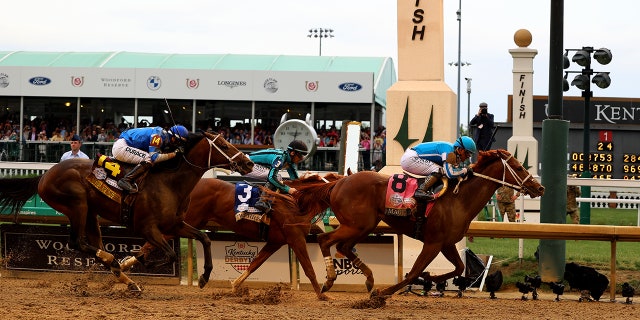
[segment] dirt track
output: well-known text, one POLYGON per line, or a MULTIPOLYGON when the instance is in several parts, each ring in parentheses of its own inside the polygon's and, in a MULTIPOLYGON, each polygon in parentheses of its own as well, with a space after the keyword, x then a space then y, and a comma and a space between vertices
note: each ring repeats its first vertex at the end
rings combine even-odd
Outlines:
POLYGON ((138 296, 130 295, 122 284, 114 284, 109 275, 82 275, 69 282, 63 282, 53 274, 45 279, 31 280, 0 277, 0 319, 165 319, 169 318, 184 319, 402 319, 497 319, 503 317, 514 319, 619 319, 637 318, 640 308, 637 302, 630 305, 621 303, 624 298, 618 297, 618 302, 609 302, 607 294, 600 302, 579 302, 577 292, 565 293, 559 302, 554 301, 556 296, 543 288, 538 300, 522 300, 519 292, 496 292, 498 299, 491 300, 486 292, 466 291, 462 298, 458 298, 455 291, 445 291, 445 297, 419 296, 411 294, 395 295, 385 301, 385 305, 379 308, 356 309, 369 301, 367 293, 329 292, 330 301, 318 301, 313 292, 289 290, 285 287, 275 286, 263 289, 246 289, 240 296, 231 295, 229 289, 223 288, 157 285, 144 285, 144 292, 138 296))

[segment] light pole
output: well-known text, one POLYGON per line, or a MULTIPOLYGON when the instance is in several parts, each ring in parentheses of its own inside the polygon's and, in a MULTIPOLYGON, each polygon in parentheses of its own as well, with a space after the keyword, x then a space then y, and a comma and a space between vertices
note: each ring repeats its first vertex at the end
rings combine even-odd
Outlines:
POLYGON ((467 135, 471 134, 470 133, 470 104, 471 86, 471 82, 472 78, 465 78, 465 79, 467 82, 467 89, 468 99, 467 118, 467 135))
POLYGON ((457 67, 458 73, 457 80, 458 78, 457 87, 457 108, 458 112, 457 117, 457 132, 456 130, 458 137, 460 134, 460 124, 461 126, 460 119, 461 108, 460 99, 460 83, 461 79, 460 72, 460 68, 463 66, 469 66, 472 64, 471 63, 463 61, 458 62, 458 61, 454 62, 448 62, 449 66, 453 66, 457 67))
POLYGON ((325 38, 332 38, 334 37, 333 33, 334 29, 320 28, 316 28, 312 29, 309 29, 309 33, 306 37, 313 38, 318 38, 319 40, 319 56, 322 56, 322 39, 325 38))
POLYGON ((457 71, 457 111, 458 109, 457 116, 457 136, 460 136, 460 114, 461 110, 460 99, 461 65, 462 67, 461 56, 461 0, 459 0, 459 8, 456 13, 457 15, 457 19, 459 28, 458 41, 458 48, 457 71))
MULTIPOLYGON (((611 80, 609 76, 609 72, 597 72, 594 76, 595 71, 591 69, 591 54, 601 65, 606 65, 611 61, 612 57, 610 50, 605 48, 601 48, 596 50, 592 47, 582 47, 582 49, 565 49, 564 62, 564 68, 567 69, 570 65, 568 54, 569 51, 576 51, 571 60, 584 68, 580 71, 565 71, 563 83, 563 91, 568 91, 570 88, 567 79, 568 73, 578 73, 570 84, 582 90, 582 97, 584 97, 584 121, 583 144, 583 151, 582 178, 591 178, 591 170, 589 162, 590 154, 589 142, 590 138, 590 99, 593 95, 590 84, 592 82, 602 89, 609 87, 611 80)), ((584 201, 580 206, 580 224, 590 224, 590 203, 584 201)), ((581 191, 582 197, 590 197, 591 186, 583 186, 581 191)))

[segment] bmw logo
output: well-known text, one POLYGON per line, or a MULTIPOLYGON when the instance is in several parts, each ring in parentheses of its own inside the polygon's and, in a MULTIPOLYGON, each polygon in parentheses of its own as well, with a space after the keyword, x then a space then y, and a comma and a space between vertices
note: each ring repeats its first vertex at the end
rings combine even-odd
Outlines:
POLYGON ((158 90, 161 86, 162 82, 159 76, 150 76, 147 80, 147 86, 150 90, 154 91, 158 90))

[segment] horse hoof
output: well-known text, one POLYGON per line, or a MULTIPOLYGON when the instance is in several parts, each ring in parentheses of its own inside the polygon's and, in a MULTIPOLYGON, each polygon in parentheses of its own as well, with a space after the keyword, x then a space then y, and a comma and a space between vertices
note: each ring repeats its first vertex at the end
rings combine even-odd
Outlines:
POLYGON ((200 289, 204 288, 208 282, 207 278, 206 280, 203 276, 201 276, 198 281, 198 285, 200 289))
POLYGON ((321 301, 328 301, 332 299, 328 296, 322 293, 318 295, 318 299, 321 301))
POLYGON ((326 292, 330 290, 333 284, 332 280, 331 282, 325 282, 322 286, 321 291, 322 293, 326 292))
POLYGON ((373 282, 370 282, 369 281, 365 282, 365 283, 367 290, 367 292, 371 292, 373 288, 374 285, 373 282))
POLYGON ((128 290, 133 293, 138 293, 142 292, 142 288, 135 283, 131 282, 133 283, 128 284, 128 290))

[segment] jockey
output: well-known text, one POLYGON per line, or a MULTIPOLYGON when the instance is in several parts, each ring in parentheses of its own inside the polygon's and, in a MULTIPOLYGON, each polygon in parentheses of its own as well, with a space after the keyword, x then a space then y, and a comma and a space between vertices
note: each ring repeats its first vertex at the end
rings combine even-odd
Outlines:
POLYGON ((425 200, 429 201, 434 200, 434 195, 429 189, 441 178, 443 172, 449 178, 456 178, 462 176, 466 176, 470 169, 464 166, 464 161, 471 158, 471 155, 477 151, 476 145, 472 138, 465 136, 461 136, 453 144, 441 141, 425 142, 407 149, 401 159, 400 164, 403 170, 409 173, 427 176, 425 182, 419 187, 414 196, 417 200, 425 200))
POLYGON ((121 179, 117 183, 119 187, 131 193, 138 193, 138 187, 135 181, 142 176, 152 167, 154 163, 168 160, 174 158, 181 150, 177 149, 186 140, 189 133, 185 127, 180 125, 174 125, 169 130, 165 130, 161 127, 149 127, 129 129, 121 133, 119 139, 113 144, 112 153, 115 158, 123 162, 137 164, 137 165, 121 179), (176 151, 166 153, 162 150, 174 150, 176 151))
MULTIPOLYGON (((304 159, 308 153, 308 149, 305 143, 299 140, 294 140, 288 146, 286 150, 274 149, 266 149, 253 152, 248 156, 254 164, 253 171, 245 176, 261 180, 266 181, 265 187, 274 190, 279 190, 284 193, 289 194, 294 194, 297 190, 282 183, 279 173, 280 170, 286 169, 291 180, 299 179, 296 167, 296 165, 304 159)), ((268 213, 271 209, 271 205, 264 192, 254 206, 264 213, 268 213)))

